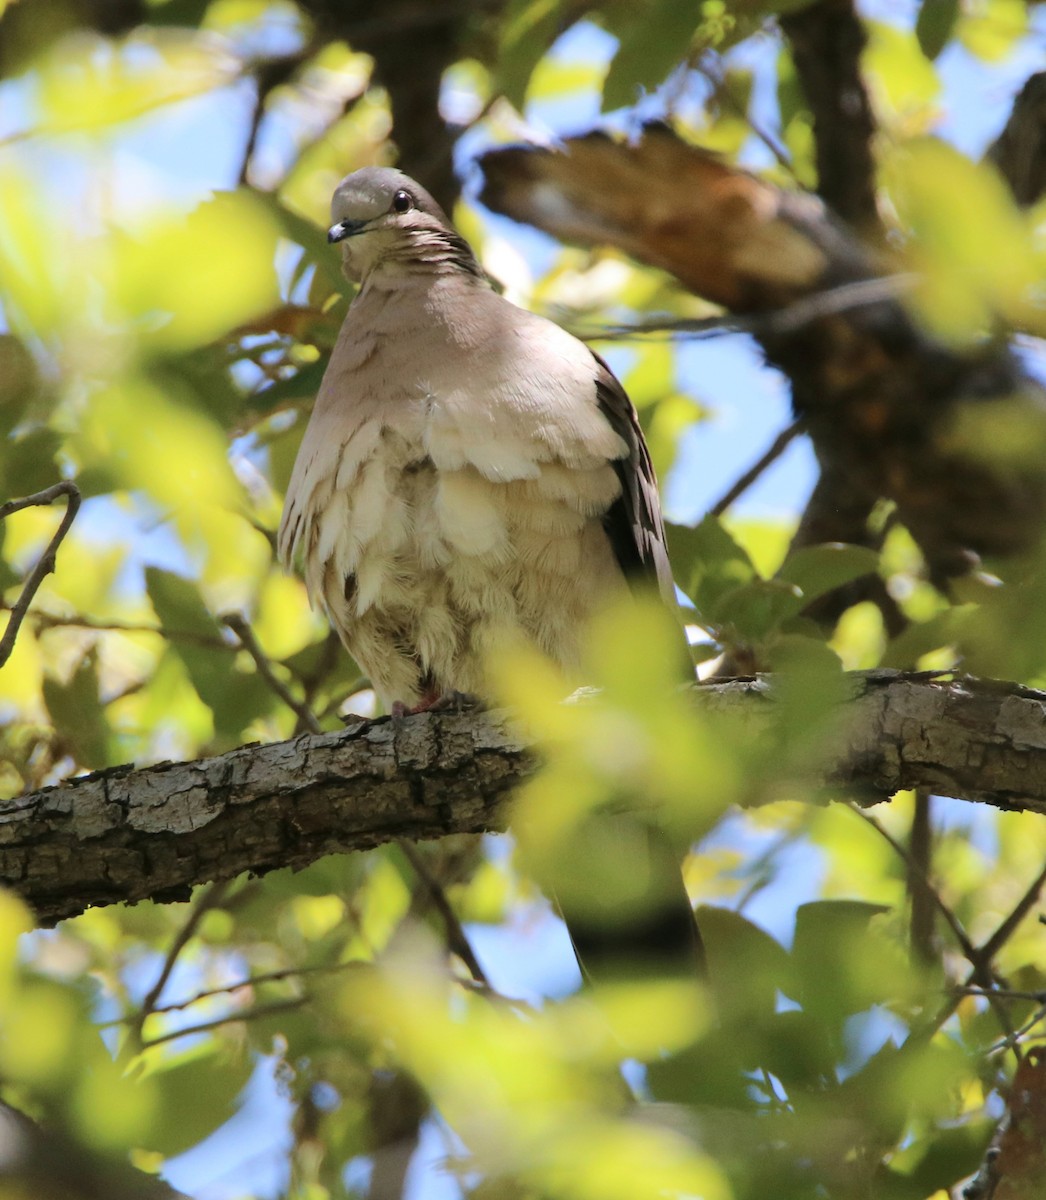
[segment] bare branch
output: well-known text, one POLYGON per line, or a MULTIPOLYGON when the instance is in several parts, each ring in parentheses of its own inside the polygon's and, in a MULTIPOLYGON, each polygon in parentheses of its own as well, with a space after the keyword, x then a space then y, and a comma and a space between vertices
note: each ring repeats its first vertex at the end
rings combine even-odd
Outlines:
POLYGON ((57 550, 69 531, 80 507, 81 497, 78 488, 71 481, 61 481, 50 488, 25 498, 9 501, 0 506, 0 520, 27 507, 51 505, 59 496, 66 496, 66 511, 44 554, 38 561, 27 578, 18 599, 12 608, 6 629, 0 643, 0 668, 6 663, 13 651, 18 631, 36 593, 46 576, 55 570, 57 550))

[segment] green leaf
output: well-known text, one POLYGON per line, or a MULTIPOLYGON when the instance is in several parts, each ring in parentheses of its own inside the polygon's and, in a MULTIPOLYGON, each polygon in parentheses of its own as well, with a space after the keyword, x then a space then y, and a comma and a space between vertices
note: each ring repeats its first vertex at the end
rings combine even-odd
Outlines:
POLYGON ((879 561, 878 553, 868 548, 840 543, 830 543, 821 545, 803 547, 790 554, 777 573, 777 578, 796 586, 802 594, 803 607, 821 595, 877 570, 879 561))
MULTIPOLYGON (((866 1136, 877 1137, 885 1145, 897 1143, 912 1121, 940 1120, 953 1114, 951 1097, 976 1081, 976 1074, 959 1045, 951 1039, 942 1038, 930 1043, 915 1039, 899 1047, 889 1041, 838 1088, 836 1094, 840 1108, 859 1114, 867 1129, 866 1136)), ((951 1183, 963 1174, 962 1168, 957 1164, 951 1183)))
POLYGON ((765 640, 798 612, 804 602, 794 585, 778 580, 756 579, 749 583, 718 595, 713 606, 707 609, 698 607, 715 624, 722 629, 723 635, 727 640, 755 644, 765 640))
POLYGON ((93 646, 80 661, 67 683, 63 683, 51 676, 44 677, 43 686, 44 700, 60 739, 81 767, 96 769, 108 765, 108 749, 110 730, 100 698, 97 664, 97 648, 93 646))
POLYGON ((331 253, 331 249, 327 242, 325 231, 287 206, 274 196, 254 191, 252 195, 262 207, 267 208, 275 218, 282 232, 291 240, 301 246, 319 271, 325 275, 336 292, 349 295, 350 287, 340 268, 340 259, 331 253))
POLYGON ((958 26, 958 36, 965 48, 972 54, 988 63, 1000 63, 1013 53, 1019 39, 1027 34, 1029 23, 1029 5, 1026 0, 982 0, 961 16, 958 26))
POLYGON ((147 567, 146 572, 146 589, 161 624, 166 629, 199 636, 201 642, 183 638, 170 642, 171 652, 184 664, 194 688, 213 714, 216 734, 233 742, 250 722, 272 710, 275 698, 258 675, 235 671, 233 654, 206 643, 211 640, 222 640, 222 629, 208 611, 195 584, 190 580, 156 567, 147 567))
POLYGON ((188 579, 160 568, 151 566, 145 569, 146 589, 158 617, 165 628, 183 633, 191 633, 204 638, 222 640, 222 629, 208 610, 195 584, 188 579))
POLYGON ((952 35, 960 12, 960 0, 923 0, 916 23, 915 30, 919 45, 926 57, 932 61, 937 58, 952 35))
POLYGON ((802 1004, 804 1011, 818 1017, 830 1028, 838 1028, 846 1017, 864 1010, 896 993, 894 984, 895 970, 886 970, 885 939, 870 930, 872 919, 890 910, 885 906, 856 900, 823 900, 806 903, 797 910, 792 956, 798 987, 794 990, 786 979, 782 988, 802 1004))
POLYGON ((788 953, 770 934, 737 912, 714 906, 699 906, 696 916, 708 954, 710 984, 716 999, 716 1008, 725 1024, 743 1028, 751 1024, 759 1025, 772 1019, 776 1004, 776 993, 791 965, 788 953))
POLYGON ((830 1039, 826 1037, 822 1023, 809 1013, 793 1009, 775 1013, 764 1028, 761 1065, 778 1077, 790 1092, 795 1088, 813 1090, 823 1086, 825 1081, 834 1077, 836 1059, 830 1039))
POLYGON ((0 438, 6 438, 23 417, 30 401, 40 388, 39 372, 35 361, 21 340, 9 334, 0 334, 0 438))
POLYGON ((236 1099, 247 1083, 252 1069, 250 1059, 245 1055, 230 1055, 217 1042, 209 1041, 191 1049, 170 1064, 165 1061, 148 1073, 157 1085, 158 1111, 146 1141, 147 1147, 168 1157, 182 1153, 203 1140, 234 1115, 236 1099))
POLYGON ((47 488, 59 481, 62 476, 55 459, 64 439, 60 434, 49 428, 37 428, 16 439, 8 449, 3 483, 4 499, 23 497, 47 488))
POLYGON ((917 1165, 906 1177, 911 1180, 919 1197, 931 1196, 939 1191, 945 1193, 960 1179, 973 1174, 981 1163, 996 1128, 992 1120, 974 1120, 958 1126, 936 1130, 917 1165))
POLYGON ((653 4, 639 4, 629 11, 631 18, 621 33, 620 47, 611 64, 603 89, 603 111, 630 106, 637 101, 640 89, 652 90, 664 80, 672 69, 687 53, 698 22, 697 8, 679 0, 654 0, 653 4))
POLYGON ((700 615, 708 617, 716 608, 721 596, 757 578, 757 573, 747 553, 731 536, 716 517, 708 516, 695 528, 671 524, 666 526, 670 557, 683 590, 694 602, 700 615))

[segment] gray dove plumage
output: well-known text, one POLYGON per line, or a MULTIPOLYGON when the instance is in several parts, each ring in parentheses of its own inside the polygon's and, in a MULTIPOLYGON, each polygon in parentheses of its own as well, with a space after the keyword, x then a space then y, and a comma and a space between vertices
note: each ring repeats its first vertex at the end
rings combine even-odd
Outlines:
MULTIPOLYGON (((669 606, 675 599, 654 475, 633 406, 608 368, 589 348, 559 327, 506 301, 492 287, 471 251, 429 194, 396 169, 366 168, 347 176, 334 193, 329 241, 342 244, 344 270, 360 284, 332 353, 291 477, 278 538, 279 555, 287 566, 300 555, 310 599, 320 605, 388 709, 419 710, 458 693, 489 695, 484 666, 506 643, 523 638, 576 676, 588 619, 614 594, 635 581, 659 588, 669 606)), ((700 941, 672 849, 656 829, 641 824, 629 894, 637 897, 630 920, 564 912, 582 961, 642 963, 691 975, 701 970, 700 941)))
POLYGON ((654 476, 632 405, 612 373, 585 345, 556 325, 510 303, 492 289, 474 256, 433 199, 414 180, 391 168, 365 168, 345 178, 334 194, 330 240, 341 243, 346 274, 361 282, 331 357, 291 478, 277 544, 284 564, 301 554, 307 586, 386 705, 420 706, 453 692, 485 694, 483 663, 508 638, 523 636, 568 670, 576 668, 585 621, 627 578, 652 580, 675 603, 654 476))

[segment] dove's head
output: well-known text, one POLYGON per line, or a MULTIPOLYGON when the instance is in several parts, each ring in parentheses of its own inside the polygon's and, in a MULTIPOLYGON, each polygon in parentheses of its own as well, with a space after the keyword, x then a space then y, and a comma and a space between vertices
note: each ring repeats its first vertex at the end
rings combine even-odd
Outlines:
POLYGON ((366 167, 350 174, 339 183, 334 193, 331 210, 332 224, 328 231, 328 242, 342 244, 343 268, 350 279, 361 280, 376 268, 409 269, 413 266, 446 271, 464 271, 475 276, 482 273, 469 246, 454 229, 443 210, 423 187, 401 171, 392 168, 366 167))

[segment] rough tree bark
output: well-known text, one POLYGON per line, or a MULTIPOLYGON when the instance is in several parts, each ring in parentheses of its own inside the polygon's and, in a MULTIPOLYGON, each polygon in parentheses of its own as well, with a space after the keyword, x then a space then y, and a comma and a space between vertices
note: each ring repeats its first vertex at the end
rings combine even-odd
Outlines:
MULTIPOLYGON (((396 722, 386 718, 357 723, 343 731, 239 749, 207 760, 103 771, 9 801, 0 811, 0 880, 23 896, 45 923, 75 915, 89 906, 123 901, 184 899, 195 884, 284 867, 301 868, 325 854, 369 848, 394 839, 420 839, 504 829, 507 796, 537 765, 533 749, 505 712, 421 714, 396 722)), ((845 714, 844 733, 825 750, 810 792, 814 799, 827 796, 823 784, 874 803, 903 788, 927 787, 939 794, 1046 813, 1046 693, 977 681, 942 682, 880 670, 855 677, 856 695, 845 714)), ((751 723, 751 738, 774 737, 772 687, 767 679, 699 686, 698 701, 741 714, 751 723)))

